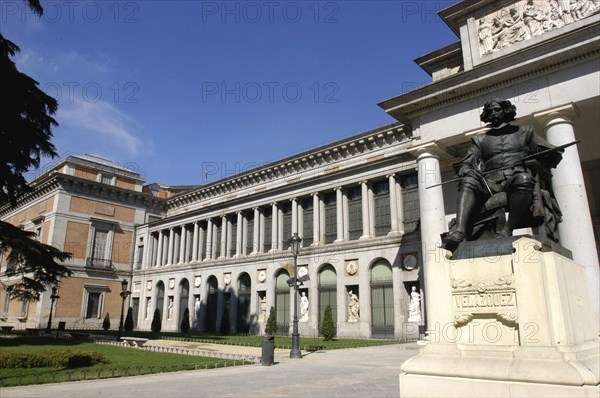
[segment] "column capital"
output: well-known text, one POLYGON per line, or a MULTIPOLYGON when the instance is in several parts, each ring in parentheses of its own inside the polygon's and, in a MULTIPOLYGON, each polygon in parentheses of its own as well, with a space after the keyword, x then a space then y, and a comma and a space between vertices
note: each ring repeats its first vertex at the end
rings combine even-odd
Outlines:
POLYGON ((388 173, 386 174, 386 178, 388 178, 388 179, 393 177, 394 178, 396 177, 396 173, 388 173))
POLYGON ((310 194, 312 195, 310 196, 316 197, 314 196, 318 197, 320 193, 318 192, 314 192, 310 194))
POLYGON ((545 129, 555 124, 564 123, 573 124, 575 119, 579 118, 580 112, 576 104, 572 103, 567 104, 563 105, 553 108, 539 112, 533 114, 533 116, 545 129))
POLYGON ((445 148, 439 145, 436 141, 432 141, 409 149, 407 150, 416 157, 418 161, 422 159, 432 157, 439 158, 446 154, 445 148))
POLYGON ((340 186, 337 186, 332 189, 335 191, 339 191, 343 190, 344 187, 340 186))

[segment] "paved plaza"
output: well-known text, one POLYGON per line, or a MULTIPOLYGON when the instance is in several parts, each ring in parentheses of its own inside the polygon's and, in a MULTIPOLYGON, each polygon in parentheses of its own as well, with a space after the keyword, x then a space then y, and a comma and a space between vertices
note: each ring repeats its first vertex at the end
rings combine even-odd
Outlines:
MULTIPOLYGON (((255 365, 197 371, 188 371, 111 379, 8 388, 1 388, 1 398, 18 397, 202 397, 399 397, 398 379, 401 363, 419 352, 416 343, 303 353, 303 359, 288 359, 288 350, 275 350, 275 366, 255 365)), ((212 346, 216 349, 238 354, 234 346, 212 346)), ((255 355, 247 349, 243 348, 244 353, 255 355)), ((254 348, 259 355, 260 349, 254 348)))

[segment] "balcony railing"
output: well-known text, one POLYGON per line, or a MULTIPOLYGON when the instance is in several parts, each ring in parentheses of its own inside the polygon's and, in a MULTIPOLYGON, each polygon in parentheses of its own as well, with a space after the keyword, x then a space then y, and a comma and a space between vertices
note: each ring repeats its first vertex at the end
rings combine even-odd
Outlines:
POLYGON ((99 258, 87 257, 86 260, 86 267, 101 269, 114 269, 113 264, 111 260, 109 259, 103 259, 99 258))

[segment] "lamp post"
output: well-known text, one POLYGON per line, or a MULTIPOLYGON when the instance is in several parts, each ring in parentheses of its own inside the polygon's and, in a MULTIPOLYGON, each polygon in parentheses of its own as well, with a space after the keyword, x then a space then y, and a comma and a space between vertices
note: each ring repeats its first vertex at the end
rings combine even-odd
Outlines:
POLYGON ((294 312, 293 323, 292 344, 292 348, 290 352, 290 358, 302 358, 301 352, 299 348, 298 314, 298 273, 297 258, 299 254, 300 250, 300 244, 302 240, 296 232, 289 240, 291 247, 292 252, 294 259, 294 312))
POLYGON ((51 333, 52 315, 55 300, 59 299, 61 297, 57 295, 57 290, 56 286, 53 286, 51 290, 51 297, 50 295, 51 300, 51 304, 48 321, 45 333, 49 334, 51 333))
POLYGON ((123 279, 122 283, 121 281, 121 285, 122 291, 121 289, 120 295, 122 299, 122 303, 120 321, 117 340, 121 338, 123 329, 124 319, 124 304, 126 299, 131 293, 131 292, 127 290, 128 283, 126 279, 123 279))

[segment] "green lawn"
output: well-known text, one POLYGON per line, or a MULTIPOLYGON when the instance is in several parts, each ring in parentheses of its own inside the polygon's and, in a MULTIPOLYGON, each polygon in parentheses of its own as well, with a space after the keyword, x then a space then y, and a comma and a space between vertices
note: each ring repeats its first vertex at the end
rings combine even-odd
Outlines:
POLYGON ((114 377, 172 371, 198 369, 204 369, 245 364, 241 361, 225 360, 216 358, 160 353, 115 346, 87 343, 78 343, 48 338, 2 337, 0 341, 0 352, 34 352, 54 350, 88 351, 95 351, 104 355, 110 360, 110 364, 96 365, 84 368, 72 369, 48 368, 13 369, 0 369, 1 387, 31 384, 114 377))

